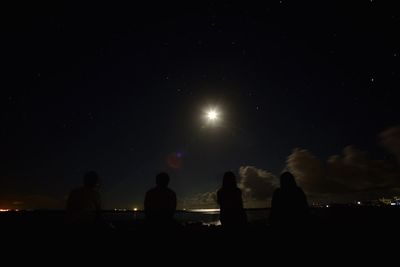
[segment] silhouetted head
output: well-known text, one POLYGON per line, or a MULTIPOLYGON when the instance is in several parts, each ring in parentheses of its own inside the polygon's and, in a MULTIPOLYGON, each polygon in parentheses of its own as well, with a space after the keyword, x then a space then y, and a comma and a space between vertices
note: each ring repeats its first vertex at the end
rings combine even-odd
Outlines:
POLYGON ((159 173, 156 177, 156 184, 159 186, 163 187, 167 187, 169 183, 170 178, 168 174, 164 172, 159 173))
POLYGON ((223 179, 223 187, 226 188, 232 188, 237 187, 236 180, 236 178, 233 172, 229 171, 227 172, 225 172, 223 179))
POLYGON ((294 176, 289 172, 285 172, 281 174, 280 179, 280 184, 281 188, 292 188, 297 186, 294 176))
POLYGON ((93 171, 88 171, 90 172, 86 172, 84 176, 84 186, 86 187, 93 188, 97 186, 99 186, 99 178, 97 172, 93 171))

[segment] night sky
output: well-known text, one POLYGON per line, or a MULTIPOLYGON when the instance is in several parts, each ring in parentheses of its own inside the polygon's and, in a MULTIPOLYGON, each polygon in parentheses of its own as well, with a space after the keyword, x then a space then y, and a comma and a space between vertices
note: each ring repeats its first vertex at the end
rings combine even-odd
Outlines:
POLYGON ((395 1, 364 0, 360 1, 266 1, 262 4, 236 3, 229 1, 204 1, 179 5, 154 3, 123 6, 30 5, 4 8, 1 23, 1 52, 2 72, 0 96, 1 121, 0 142, 0 208, 48 208, 63 207, 66 196, 71 189, 81 184, 83 172, 94 169, 101 177, 105 208, 141 206, 145 192, 155 184, 155 174, 164 170, 171 175, 170 187, 176 191, 182 207, 208 207, 213 205, 213 193, 221 184, 223 172, 233 170, 248 197, 247 206, 257 202, 267 204, 278 175, 285 169, 293 171, 308 195, 324 201, 340 199, 353 200, 356 193, 365 198, 393 195, 400 183, 399 159, 400 91, 400 13, 395 1), (204 112, 214 107, 221 115, 214 124, 207 123, 204 112))

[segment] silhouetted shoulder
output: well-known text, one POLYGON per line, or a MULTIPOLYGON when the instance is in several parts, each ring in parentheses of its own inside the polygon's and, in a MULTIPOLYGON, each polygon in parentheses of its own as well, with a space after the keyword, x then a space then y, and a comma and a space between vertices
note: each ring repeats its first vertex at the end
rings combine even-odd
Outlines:
POLYGON ((165 188, 156 187, 149 189, 146 193, 147 196, 159 195, 161 194, 163 195, 176 196, 176 193, 172 190, 169 188, 165 188))
POLYGON ((157 188, 155 187, 153 188, 152 188, 148 190, 147 189, 146 195, 150 195, 157 191, 157 188))

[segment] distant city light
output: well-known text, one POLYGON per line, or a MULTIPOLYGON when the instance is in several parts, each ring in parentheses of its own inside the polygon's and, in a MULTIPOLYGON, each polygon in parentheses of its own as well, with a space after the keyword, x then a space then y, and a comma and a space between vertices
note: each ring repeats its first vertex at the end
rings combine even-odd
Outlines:
POLYGON ((356 204, 361 205, 361 202, 359 201, 356 202, 358 203, 356 204))
POLYGON ((133 211, 138 211, 138 208, 134 208, 133 211))
POLYGON ((0 209, 0 212, 6 212, 10 211, 10 209, 0 209))
POLYGON ((125 209, 122 209, 114 208, 114 211, 127 211, 127 209, 123 208, 125 209))
POLYGON ((326 205, 326 208, 329 208, 329 205, 326 205))

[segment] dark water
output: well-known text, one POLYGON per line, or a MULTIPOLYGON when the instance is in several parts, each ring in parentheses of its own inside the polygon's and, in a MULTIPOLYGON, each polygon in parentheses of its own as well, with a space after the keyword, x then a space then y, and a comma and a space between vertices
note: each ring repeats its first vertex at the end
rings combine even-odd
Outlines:
MULTIPOLYGON (((0 212, 0 226, 4 229, 8 228, 16 230, 31 229, 62 229, 65 225, 65 215, 63 210, 36 210, 32 211, 24 211, 0 212)), ((134 229, 140 229, 145 221, 145 216, 143 211, 113 210, 108 211, 103 211, 103 220, 116 228, 115 229, 125 230, 134 229)), ((174 218, 182 226, 220 226, 219 215, 219 210, 201 209, 203 210, 183 211, 177 211, 174 218)), ((249 223, 266 226, 269 213, 269 209, 260 209, 258 210, 247 210, 247 214, 249 223)))
MULTIPOLYGON (((315 208, 311 209, 311 218, 310 223, 316 226, 320 226, 325 229, 336 227, 349 227, 357 229, 365 226, 369 229, 396 229, 400 222, 400 207, 390 207, 386 208, 378 207, 360 207, 358 208, 315 208)), ((34 228, 39 226, 40 228, 53 227, 57 228, 63 225, 65 216, 63 210, 37 210, 33 211, 0 212, 0 226, 3 230, 8 228, 13 229, 34 228)), ((176 212, 175 217, 176 221, 185 226, 193 224, 208 226, 215 226, 219 225, 219 210, 206 210, 187 211, 180 211, 176 212)), ((106 222, 113 224, 121 229, 127 229, 134 228, 141 225, 144 221, 144 213, 141 211, 116 211, 104 211, 103 215, 106 222)), ((253 210, 246 210, 249 223, 254 226, 261 227, 268 226, 269 209, 255 209, 253 210)))
MULTIPOLYGON (((183 224, 194 223, 200 223, 204 225, 220 225, 219 216, 219 211, 214 209, 200 209, 202 210, 184 211, 180 211, 176 212, 175 217, 177 221, 183 224)), ((104 212, 104 216, 107 221, 116 222, 139 221, 144 219, 144 213, 141 211, 120 211, 122 212, 114 211, 104 212)), ((248 218, 250 223, 267 223, 267 219, 269 215, 269 209, 258 209, 254 210, 246 210, 248 218)))

